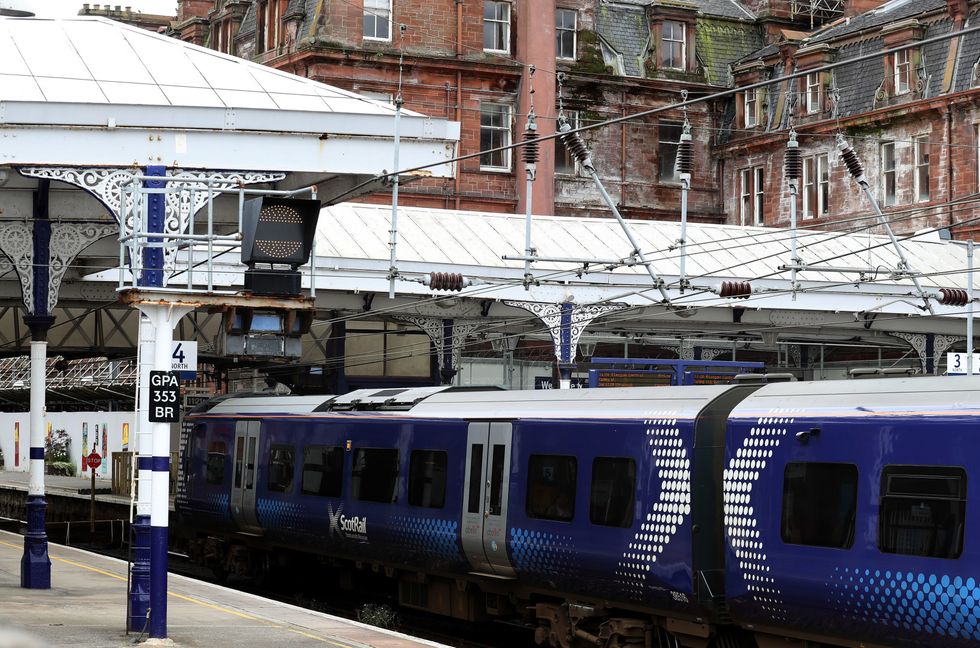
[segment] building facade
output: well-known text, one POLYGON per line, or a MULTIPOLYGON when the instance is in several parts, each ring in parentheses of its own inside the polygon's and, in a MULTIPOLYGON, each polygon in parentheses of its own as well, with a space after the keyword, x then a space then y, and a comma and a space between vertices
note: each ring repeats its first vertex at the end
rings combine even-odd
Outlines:
POLYGON ((768 87, 743 91, 732 98, 716 151, 723 169, 725 211, 731 224, 787 226, 792 198, 785 175, 784 155, 790 129, 797 132, 803 164, 796 202, 801 226, 850 229, 873 224, 872 204, 841 160, 838 135, 854 149, 872 193, 897 233, 911 233, 927 229, 951 228, 956 239, 971 236, 977 230, 978 154, 980 33, 945 39, 936 39, 977 23, 978 6, 965 0, 889 0, 853 16, 807 33, 787 33, 733 65, 735 86, 798 74, 768 87), (820 67, 843 61, 854 61, 824 71, 820 67))
MULTIPOLYGON (((475 154, 523 139, 532 98, 538 135, 554 134, 560 108, 572 126, 584 126, 614 117, 622 117, 677 103, 685 90, 692 98, 730 85, 729 64, 764 45, 764 33, 752 9, 732 0, 688 0, 667 2, 576 0, 485 0, 471 4, 450 0, 348 0, 324 2, 301 0, 181 0, 172 32, 175 37, 390 102, 401 92, 408 109, 461 122, 460 155, 475 155, 462 161, 454 181, 416 180, 401 187, 399 198, 407 204, 445 208, 517 212, 525 210, 526 177, 521 149, 475 154)), ((693 126, 694 138, 705 160, 723 104, 699 104, 684 112, 664 113, 583 134, 600 177, 626 217, 678 218, 680 186, 673 172, 674 157, 685 116, 693 126)), ((531 200, 534 213, 568 215, 609 214, 588 176, 560 143, 548 142, 542 143, 531 200)), ((695 169, 689 205, 692 220, 724 221, 718 169, 708 163, 695 169)), ((389 197, 380 194, 367 200, 387 201, 389 197)))

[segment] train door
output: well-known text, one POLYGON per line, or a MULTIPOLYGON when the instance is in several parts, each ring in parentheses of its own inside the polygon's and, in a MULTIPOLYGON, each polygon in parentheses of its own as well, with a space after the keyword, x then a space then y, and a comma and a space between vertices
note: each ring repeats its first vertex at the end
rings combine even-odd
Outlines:
POLYGON ((508 578, 515 576, 506 552, 507 530, 506 524, 509 489, 512 427, 510 422, 474 422, 469 425, 468 433, 462 517, 463 521, 462 538, 463 546, 474 572, 508 578))
POLYGON ((240 530, 255 533, 262 532, 256 516, 256 458, 258 453, 260 421, 237 421, 234 456, 234 470, 231 499, 231 511, 233 519, 240 530))

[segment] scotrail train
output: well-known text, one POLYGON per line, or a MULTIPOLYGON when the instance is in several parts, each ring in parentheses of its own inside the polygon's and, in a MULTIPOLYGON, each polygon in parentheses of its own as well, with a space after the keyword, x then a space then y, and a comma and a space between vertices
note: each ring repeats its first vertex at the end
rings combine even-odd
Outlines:
POLYGON ((388 579, 401 604, 467 620, 501 618, 536 624, 535 640, 554 646, 716 646, 977 646, 980 638, 980 494, 971 473, 980 463, 980 378, 948 377, 738 385, 548 391, 467 391, 439 388, 360 391, 341 397, 240 397, 210 402, 185 419, 177 509, 193 555, 221 572, 258 573, 291 560, 302 565, 329 564, 345 587, 365 578, 388 579))

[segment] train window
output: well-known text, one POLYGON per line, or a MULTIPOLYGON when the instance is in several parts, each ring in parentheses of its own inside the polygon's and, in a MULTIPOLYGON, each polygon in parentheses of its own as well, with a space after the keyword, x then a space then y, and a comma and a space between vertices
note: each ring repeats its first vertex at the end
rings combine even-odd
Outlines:
POLYGON ((267 489, 271 492, 279 492, 286 493, 291 492, 294 478, 294 467, 295 451, 292 446, 284 445, 272 445, 269 452, 267 489))
POLYGON ((966 472, 961 467, 946 467, 894 465, 885 467, 882 472, 878 535, 878 546, 882 552, 951 559, 957 558, 962 554, 966 503, 966 472))
POLYGON ((358 500, 386 503, 391 503, 395 501, 396 489, 399 466, 398 450, 394 449, 361 448, 356 450, 352 469, 351 488, 353 497, 358 500))
POLYGON ((574 456, 544 455, 531 455, 529 459, 528 472, 528 486, 526 504, 526 511, 528 517, 560 521, 571 521, 574 515, 577 461, 574 456))
POLYGON ((441 508, 445 505, 447 470, 447 455, 446 451, 416 450, 411 453, 408 489, 409 505, 433 508, 441 508))
POLYGON ((236 441, 236 452, 234 480, 234 488, 241 488, 242 484, 242 480, 244 457, 244 437, 238 437, 236 441))
POLYGON ((302 494, 332 497, 340 497, 342 493, 344 451, 342 447, 318 446, 308 446, 304 448, 302 482, 302 494))
POLYGON ((858 475, 857 467, 851 464, 835 463, 799 462, 787 464, 784 475, 783 505, 781 523, 781 536, 785 543, 835 548, 850 548, 854 541, 858 475))
POLYGON ((504 471, 504 462, 506 451, 505 445, 495 444, 492 448, 490 478, 490 494, 489 507, 488 511, 490 515, 500 516, 502 512, 502 502, 504 471))
POLYGON ((636 474, 635 462, 632 458, 598 457, 593 461, 590 506, 590 520, 592 524, 619 527, 630 527, 633 522, 636 474))
POLYGON ((479 513, 481 500, 483 495, 482 481, 483 459, 483 444, 475 444, 471 448, 470 477, 468 489, 468 507, 467 509, 469 513, 479 513))
POLYGON ((208 484, 214 484, 218 485, 223 484, 225 477, 225 465, 227 449, 227 444, 224 442, 217 442, 213 441, 208 444, 206 471, 206 480, 208 484))

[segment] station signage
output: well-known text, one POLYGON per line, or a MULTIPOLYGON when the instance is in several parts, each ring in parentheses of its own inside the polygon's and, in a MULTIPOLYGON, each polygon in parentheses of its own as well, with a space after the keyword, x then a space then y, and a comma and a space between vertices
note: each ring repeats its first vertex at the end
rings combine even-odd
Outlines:
MULTIPOLYGON (((952 375, 964 375, 968 373, 967 364, 968 366, 968 354, 961 352, 949 352, 947 355, 947 374, 952 375)), ((973 353, 973 374, 980 374, 980 353, 973 353)))
POLYGON ((149 391, 149 422, 158 423, 171 423, 178 422, 180 414, 179 395, 179 380, 177 372, 171 371, 151 371, 149 376, 150 380, 149 391))

